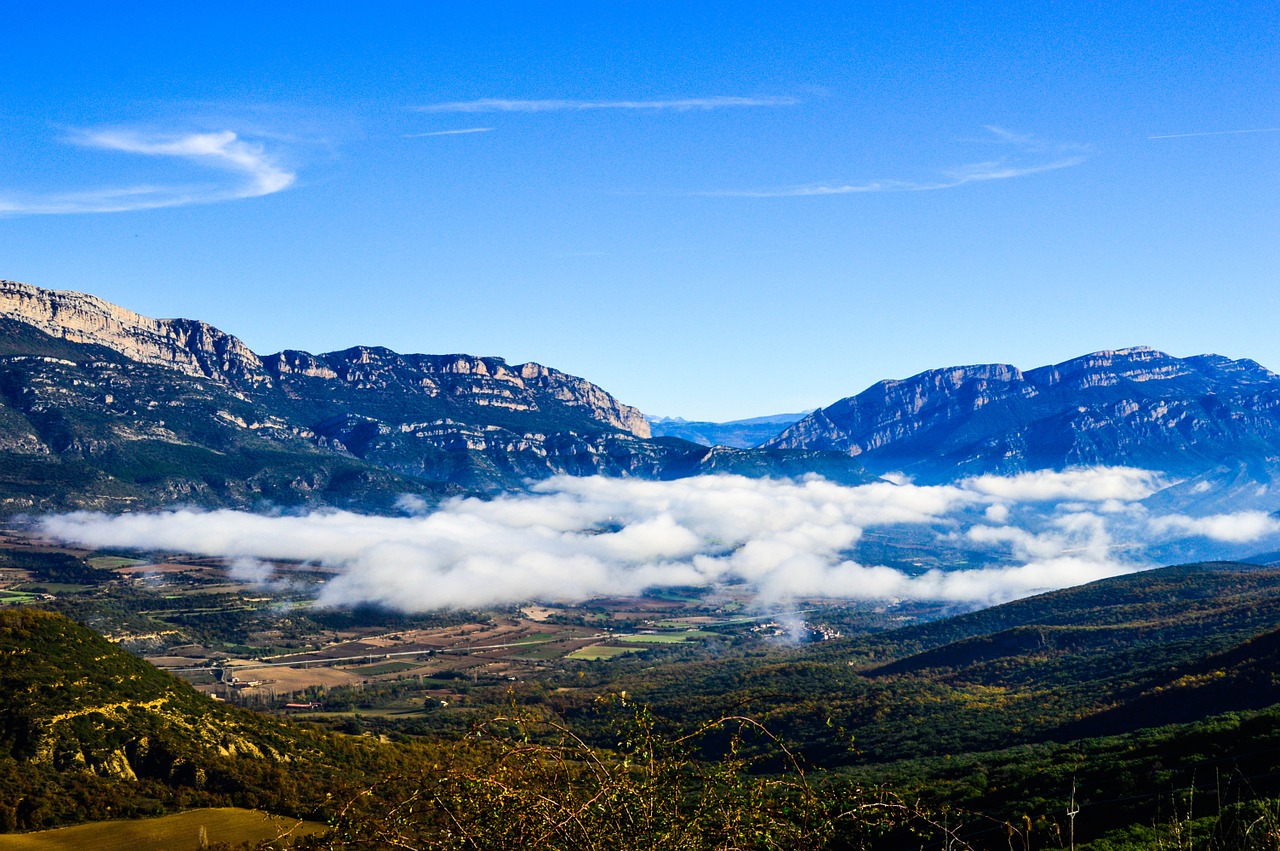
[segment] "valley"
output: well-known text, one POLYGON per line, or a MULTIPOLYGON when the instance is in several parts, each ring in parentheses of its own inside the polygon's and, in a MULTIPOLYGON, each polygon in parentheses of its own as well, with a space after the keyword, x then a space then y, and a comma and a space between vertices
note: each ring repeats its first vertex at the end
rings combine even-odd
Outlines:
POLYGON ((1280 838, 1280 684, 1272 665, 1280 639, 1280 519, 1274 512, 1280 378, 1256 363, 1208 355, 1179 359, 1145 347, 1102 352, 1024 372, 1006 364, 950 368, 885 382, 814 412, 716 424, 647 418, 588 381, 536 364, 467 355, 402 354, 377 346, 259 356, 233 336, 195 320, 153 320, 90 296, 1 282, 0 369, 0 833, 138 826, 143 817, 230 819, 234 834, 263 812, 309 828, 279 840, 304 849, 579 847, 936 848, 1259 849, 1280 838))
POLYGON ((1276 3, 532 3, 90 4, 48 0, 1 5, 0 265, 0 851, 1280 851, 1280 195, 1280 31, 1276 3))
POLYGON ((663 590, 638 598, 599 598, 580 605, 529 605, 484 611, 443 611, 412 615, 374 608, 345 611, 314 608, 316 588, 335 571, 313 565, 274 563, 270 582, 249 581, 231 560, 169 553, 149 558, 102 554, 60 546, 13 529, 0 537, 0 604, 39 604, 85 623, 157 667, 177 675, 211 698, 266 710, 281 709, 292 703, 308 703, 308 716, 352 716, 354 704, 368 711, 409 707, 420 716, 424 701, 463 708, 468 692, 563 678, 588 662, 602 663, 624 656, 717 656, 730 648, 779 646, 834 639, 844 630, 882 629, 936 617, 940 606, 911 602, 834 606, 828 601, 799 602, 801 610, 762 612, 751 605, 751 596, 693 588, 663 590))
MULTIPOLYGON (((500 717, 521 717, 537 747, 550 747, 561 724, 603 755, 635 705, 673 731, 695 731, 717 718, 748 716, 771 736, 748 735, 739 745, 743 757, 779 772, 777 740, 829 797, 849 802, 874 787, 922 806, 914 831, 945 815, 957 841, 975 848, 1005 847, 1005 823, 1015 825, 1015 848, 1044 845, 1063 833, 1072 794, 1079 812, 1071 823, 1079 848, 1145 848, 1181 833, 1224 842, 1237 817, 1263 818, 1279 792, 1280 688, 1268 664, 1280 618, 1280 567, 1221 563, 1168 568, 1107 580, 957 616, 926 603, 835 605, 818 599, 784 612, 754 614, 744 600, 695 589, 567 606, 541 604, 502 610, 409 614, 380 609, 316 610, 305 589, 323 580, 326 571, 302 564, 273 564, 272 590, 245 580, 233 563, 208 557, 76 550, 10 529, 1 547, 9 612, 34 605, 68 614, 192 685, 200 695, 190 709, 206 716, 217 704, 248 707, 264 719, 258 737, 311 736, 306 730, 269 732, 272 724, 314 725, 378 751, 404 747, 398 761, 436 760, 500 717)), ((217 805, 256 806, 324 821, 325 808, 303 798, 243 796, 234 784, 213 798, 173 773, 147 793, 161 808, 175 791, 217 805)), ((847 824, 832 836, 905 829, 909 820, 847 824)), ((83 731, 72 734, 89 765, 112 762, 83 731)), ((121 752, 138 778, 149 768, 133 754, 126 731, 121 752)), ((678 759, 712 760, 717 747, 709 743, 678 759)), ((455 766, 488 756, 449 756, 455 766)), ((55 808, 43 826, 65 823, 55 808)), ((57 643, 28 646, 60 654, 57 643)))

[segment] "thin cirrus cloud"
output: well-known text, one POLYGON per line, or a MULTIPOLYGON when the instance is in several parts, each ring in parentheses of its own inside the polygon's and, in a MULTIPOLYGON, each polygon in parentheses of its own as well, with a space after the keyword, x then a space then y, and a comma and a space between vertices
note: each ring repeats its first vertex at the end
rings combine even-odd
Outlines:
POLYGON ((426 132, 404 134, 404 138, 423 138, 460 135, 466 135, 491 132, 494 128, 490 127, 471 127, 469 128, 450 129, 426 132))
POLYGON ((1219 136, 1270 133, 1280 132, 1280 127, 1272 127, 1270 128, 1260 128, 1227 130, 1194 132, 1171 134, 1151 135, 1146 138, 1150 140, 1173 139, 1219 136))
POLYGON ((1019 133, 994 125, 986 125, 987 136, 958 140, 968 144, 999 145, 1004 153, 1001 157, 948 168, 929 179, 888 178, 853 182, 815 183, 764 189, 718 190, 695 193, 704 196, 756 198, 810 197, 878 193, 921 192, 945 190, 976 183, 1014 179, 1078 166, 1088 160, 1088 146, 1072 143, 1049 143, 1029 133, 1019 133))
POLYGON ((1076 156, 1032 166, 1015 166, 999 161, 970 164, 945 172, 942 180, 923 182, 894 179, 845 184, 813 184, 775 189, 753 190, 732 190, 705 192, 699 194, 725 197, 770 198, 843 195, 869 193, 937 191, 979 182, 1011 179, 1080 165, 1087 159, 1082 156, 1076 156))
POLYGON ((658 100, 499 99, 489 98, 415 106, 415 111, 431 113, 534 113, 609 110, 656 111, 704 111, 727 108, 776 107, 797 105, 800 101, 790 97, 758 97, 717 96, 713 97, 658 100))
POLYGON ((258 143, 242 138, 233 131, 181 134, 152 134, 123 130, 88 130, 74 133, 65 141, 76 146, 163 159, 182 159, 201 167, 229 173, 235 180, 194 184, 143 184, 58 193, 0 195, 0 214, 21 215, 43 215, 123 212, 173 207, 259 197, 283 191, 296 183, 296 173, 283 167, 258 143))

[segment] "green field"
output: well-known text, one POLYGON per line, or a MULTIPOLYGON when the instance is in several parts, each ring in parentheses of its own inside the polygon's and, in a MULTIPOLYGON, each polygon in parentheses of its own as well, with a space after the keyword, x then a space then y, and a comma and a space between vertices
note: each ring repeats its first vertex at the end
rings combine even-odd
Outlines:
POLYGON ((548 641, 563 637, 562 635, 543 632, 529 634, 513 642, 515 644, 531 644, 544 643, 548 641))
POLYGON ((14 587, 11 591, 22 593, 76 594, 89 590, 92 586, 82 584, 46 581, 38 581, 25 583, 14 587))
POLYGON ((650 644, 671 644, 680 643, 702 637, 706 634, 690 633, 662 633, 660 634, 643 634, 616 636, 616 640, 627 643, 650 644))
POLYGON ((420 667, 421 663, 398 661, 390 661, 352 668, 353 672, 369 676, 373 676, 396 673, 400 673, 420 667))
POLYGON ((565 658, 591 661, 612 659, 627 654, 642 651, 643 647, 618 647, 603 645, 593 645, 575 651, 569 654, 565 658))
POLYGON ((78 849, 94 849, 98 851, 180 851, 203 848, 212 843, 236 844, 274 839, 290 832, 294 835, 319 832, 325 826, 311 821, 299 824, 295 820, 240 808, 215 808, 196 810, 150 819, 110 821, 24 834, 0 834, 0 851, 74 851, 78 849))
POLYGON ((211 668, 209 671, 185 671, 180 674, 181 679, 191 684, 207 685, 221 681, 211 668))
POLYGON ((527 647, 521 647, 512 658, 544 661, 555 660, 566 656, 565 650, 566 646, 565 642, 557 642, 551 643, 545 643, 531 644, 527 647))
POLYGON ((115 556, 98 556, 87 559, 88 564, 95 568, 112 570, 124 567, 145 564, 144 560, 115 556))

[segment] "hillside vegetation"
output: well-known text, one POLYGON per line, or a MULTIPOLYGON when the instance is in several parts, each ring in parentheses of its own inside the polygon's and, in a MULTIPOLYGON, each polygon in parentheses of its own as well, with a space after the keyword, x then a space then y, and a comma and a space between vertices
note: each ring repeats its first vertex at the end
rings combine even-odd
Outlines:
POLYGON ((1274 848, 1280 837, 1280 691, 1271 664, 1280 634, 1280 569, 1207 563, 1169 568, 1062 591, 915 627, 792 648, 724 650, 718 660, 680 661, 660 648, 618 661, 582 663, 582 688, 552 690, 533 682, 471 692, 470 727, 458 728, 449 713, 417 715, 407 728, 388 715, 367 718, 363 737, 327 733, 213 702, 60 616, 24 609, 0 610, 0 826, 10 831, 199 806, 244 806, 329 822, 334 830, 305 841, 322 848, 415 847, 896 848, 911 835, 933 847, 1022 848, 1075 845, 1081 848, 1274 848))

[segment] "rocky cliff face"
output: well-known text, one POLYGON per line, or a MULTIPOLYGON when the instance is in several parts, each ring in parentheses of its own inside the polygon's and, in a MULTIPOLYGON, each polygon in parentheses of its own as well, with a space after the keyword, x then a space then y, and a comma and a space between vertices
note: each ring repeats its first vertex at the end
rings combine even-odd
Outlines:
POLYGON ((577 427, 625 431, 643 439, 650 436, 648 422, 638 410, 624 404, 586 380, 533 363, 510 366, 502 358, 465 355, 402 355, 382 347, 359 347, 318 355, 291 350, 264 357, 264 367, 281 394, 296 402, 323 406, 359 399, 361 407, 388 408, 418 407, 420 417, 451 417, 471 420, 462 410, 469 407, 484 409, 482 421, 504 412, 519 412, 526 419, 562 418, 577 421, 592 420, 595 426, 575 421, 577 427))
POLYGON ((1096 464, 1130 464, 1194 477, 1229 462, 1280 457, 1280 377, 1254 362, 1207 355, 1182 359, 1143 346, 1092 354, 1025 372, 1006 364, 968 366, 929 371, 904 380, 884 381, 809 415, 764 445, 774 447, 840 450, 857 457, 873 472, 904 470, 928 480, 945 480, 965 475, 1096 464))
POLYGON ((0 514, 82 508, 143 509, 176 503, 246 507, 323 504, 377 511, 390 510, 398 493, 434 499, 463 492, 494 492, 558 474, 670 478, 729 471, 758 476, 821 473, 841 482, 862 482, 869 477, 847 454, 784 450, 744 450, 726 454, 678 440, 650 440, 646 418, 587 381, 535 363, 511 366, 498 357, 402 354, 384 348, 363 346, 319 355, 290 350, 260 358, 232 336, 195 320, 151 320, 90 296, 4 283, 0 294, 0 514))
MULTIPOLYGON (((209 378, 242 392, 265 395, 277 390, 291 398, 321 398, 351 402, 352 393, 367 398, 381 393, 408 394, 421 399, 437 398, 447 402, 448 413, 456 417, 466 408, 535 412, 549 410, 572 421, 576 427, 626 431, 638 437, 649 437, 649 424, 638 410, 624 404, 586 380, 532 363, 509 367, 502 359, 457 355, 401 355, 383 348, 361 347, 320 355, 290 350, 261 358, 235 337, 194 319, 152 319, 83 293, 49 290, 13 281, 0 281, 0 315, 32 326, 49 335, 76 343, 100 345, 139 363, 167 367, 194 377, 209 378)), ((484 420, 484 415, 461 418, 484 420)))
POLYGON ((526 387, 540 389, 565 404, 587 408, 593 411, 598 418, 638 437, 647 438, 651 436, 651 429, 647 418, 636 408, 622 404, 600 388, 583 379, 534 363, 526 363, 516 368, 526 387))
POLYGON ((47 334, 74 342, 101 345, 140 363, 169 367, 188 375, 235 381, 256 386, 267 380, 260 359, 238 339, 202 322, 191 320, 158 320, 149 318, 83 293, 48 290, 13 281, 0 281, 0 315, 32 325, 47 334))

